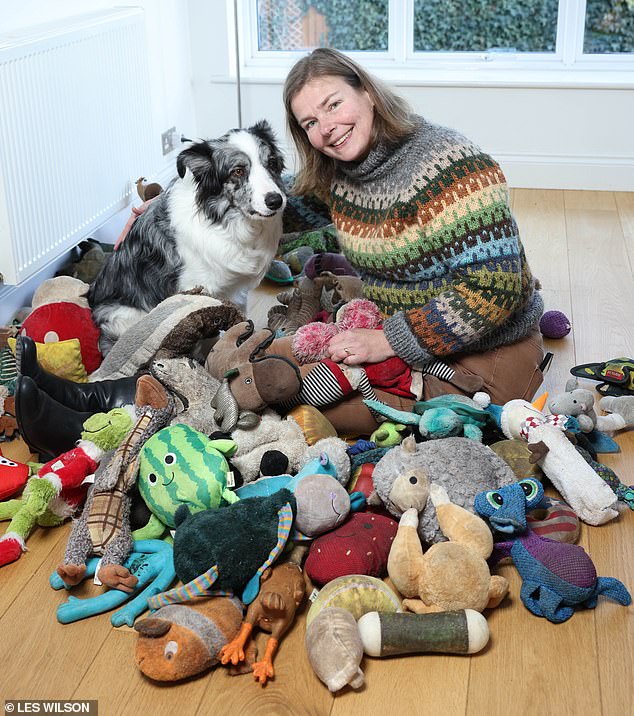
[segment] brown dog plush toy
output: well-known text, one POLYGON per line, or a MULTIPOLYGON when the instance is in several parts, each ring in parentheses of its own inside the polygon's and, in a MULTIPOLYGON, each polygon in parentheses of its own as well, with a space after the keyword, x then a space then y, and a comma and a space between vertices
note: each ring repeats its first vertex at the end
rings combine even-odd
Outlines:
POLYGON ((256 599, 249 605, 246 616, 238 634, 233 641, 222 648, 220 655, 221 663, 236 665, 245 659, 244 648, 255 626, 272 634, 268 640, 263 659, 253 664, 254 677, 263 685, 274 676, 273 658, 281 638, 293 622, 297 608, 302 602, 305 592, 305 584, 301 567, 293 562, 285 562, 268 569, 262 574, 260 591, 256 599))
POLYGON ((491 575, 486 559, 491 555, 493 548, 493 539, 490 529, 482 519, 450 501, 446 489, 440 485, 432 483, 429 487, 430 497, 433 503, 441 530, 449 541, 435 543, 424 554, 417 529, 419 523, 417 510, 413 508, 406 510, 401 517, 397 534, 392 544, 388 560, 388 573, 393 584, 404 598, 403 607, 418 614, 469 609, 481 612, 485 609, 497 606, 504 598, 508 591, 508 582, 503 576, 491 575))
POLYGON ((276 334, 267 329, 255 331, 253 321, 247 321, 235 325, 228 329, 212 348, 207 357, 205 367, 212 376, 219 380, 226 380, 233 395, 240 409, 260 412, 270 405, 282 402, 296 396, 301 387, 301 379, 299 369, 286 357, 266 353, 276 334))

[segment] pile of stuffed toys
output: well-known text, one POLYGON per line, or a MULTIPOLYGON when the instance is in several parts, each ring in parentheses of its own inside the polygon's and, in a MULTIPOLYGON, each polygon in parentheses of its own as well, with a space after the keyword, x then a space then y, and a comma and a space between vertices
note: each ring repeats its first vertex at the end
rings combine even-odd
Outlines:
MULTIPOLYGON (((308 581, 314 586, 306 621, 305 650, 316 674, 331 691, 363 685, 362 658, 418 652, 475 653, 486 645, 490 634, 484 613, 506 599, 510 584, 494 570, 500 559, 511 557, 522 579, 520 599, 531 612, 556 624, 570 618, 578 607, 594 608, 600 595, 627 606, 632 602, 627 588, 616 578, 598 576, 590 557, 576 543, 580 521, 599 526, 634 508, 634 493, 596 455, 619 447, 608 434, 634 425, 634 386, 614 378, 615 391, 600 400, 603 417, 595 412, 593 394, 573 379, 560 395, 531 404, 519 399, 497 407, 482 392, 469 397, 450 394, 415 403, 412 411, 397 411, 378 399, 372 390, 363 396, 378 425, 373 433, 343 439, 318 406, 302 403, 285 412, 272 409, 300 395, 304 378, 296 364, 319 359, 330 335, 357 325, 376 325, 380 318, 360 295, 358 279, 325 271, 311 279, 304 276, 269 315, 270 328, 258 331, 233 308, 197 291, 168 298, 122 338, 102 360, 80 280, 63 277, 46 282, 13 345, 17 358, 17 428, 43 462, 22 464, 0 457, 0 519, 11 521, 0 543, 0 566, 21 558, 34 527, 54 527, 74 517, 64 556, 50 581, 52 588, 70 590, 89 576, 104 585, 102 595, 62 602, 56 615, 62 624, 110 611, 113 626, 133 625, 138 633, 133 659, 148 679, 170 682, 187 678, 224 664, 235 674, 250 672, 261 685, 274 677, 274 657, 306 596, 308 581), (89 377, 128 389, 129 401, 102 412, 57 405, 55 390, 59 377, 81 383, 89 377), (274 336, 294 336, 295 361, 269 351, 274 336), (263 654, 257 654, 252 635, 256 627, 270 634, 263 654), (200 340, 215 340, 204 362, 197 353, 200 340), (545 497, 542 480, 552 484, 562 499, 545 497)), ((616 373, 597 364, 575 368, 577 376, 600 380, 616 373)))

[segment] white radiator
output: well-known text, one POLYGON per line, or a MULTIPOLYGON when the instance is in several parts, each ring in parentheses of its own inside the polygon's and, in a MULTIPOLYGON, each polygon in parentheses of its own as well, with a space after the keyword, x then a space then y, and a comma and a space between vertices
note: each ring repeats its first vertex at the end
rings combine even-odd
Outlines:
POLYGON ((129 8, 95 13, 0 36, 0 271, 6 284, 19 284, 53 261, 128 204, 133 186, 132 181, 142 173, 150 174, 156 159, 152 150, 152 112, 143 9, 129 8))

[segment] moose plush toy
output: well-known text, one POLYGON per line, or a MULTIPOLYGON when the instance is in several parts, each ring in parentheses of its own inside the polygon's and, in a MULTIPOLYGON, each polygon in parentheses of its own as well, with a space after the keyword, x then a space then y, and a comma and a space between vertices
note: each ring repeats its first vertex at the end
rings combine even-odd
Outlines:
POLYGON ((246 321, 233 326, 225 332, 209 353, 206 360, 206 368, 212 376, 222 381, 227 381, 230 390, 241 409, 260 412, 270 405, 282 402, 296 396, 301 387, 301 378, 298 368, 287 358, 265 352, 276 335, 268 329, 255 331, 253 321, 246 321))

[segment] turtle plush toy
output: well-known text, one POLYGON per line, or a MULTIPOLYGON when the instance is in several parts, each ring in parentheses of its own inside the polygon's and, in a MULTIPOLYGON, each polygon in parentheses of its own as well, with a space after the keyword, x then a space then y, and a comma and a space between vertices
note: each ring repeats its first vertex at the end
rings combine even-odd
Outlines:
POLYGON ((141 452, 138 482, 139 491, 152 515, 147 525, 134 533, 136 538, 150 539, 162 536, 167 528, 176 528, 175 513, 180 505, 186 505, 191 513, 237 502, 239 497, 226 487, 230 469, 226 457, 231 457, 237 448, 236 443, 228 439, 211 439, 186 424, 177 424, 161 429, 147 441, 141 452))
POLYGON ((148 603, 152 610, 171 604, 189 601, 196 597, 229 593, 240 598, 246 606, 258 596, 261 575, 282 553, 289 537, 297 511, 297 502, 292 492, 284 488, 269 496, 247 498, 217 510, 205 510, 192 515, 186 505, 179 507, 176 514, 176 530, 174 540, 174 564, 177 576, 184 585, 149 598, 148 603))

